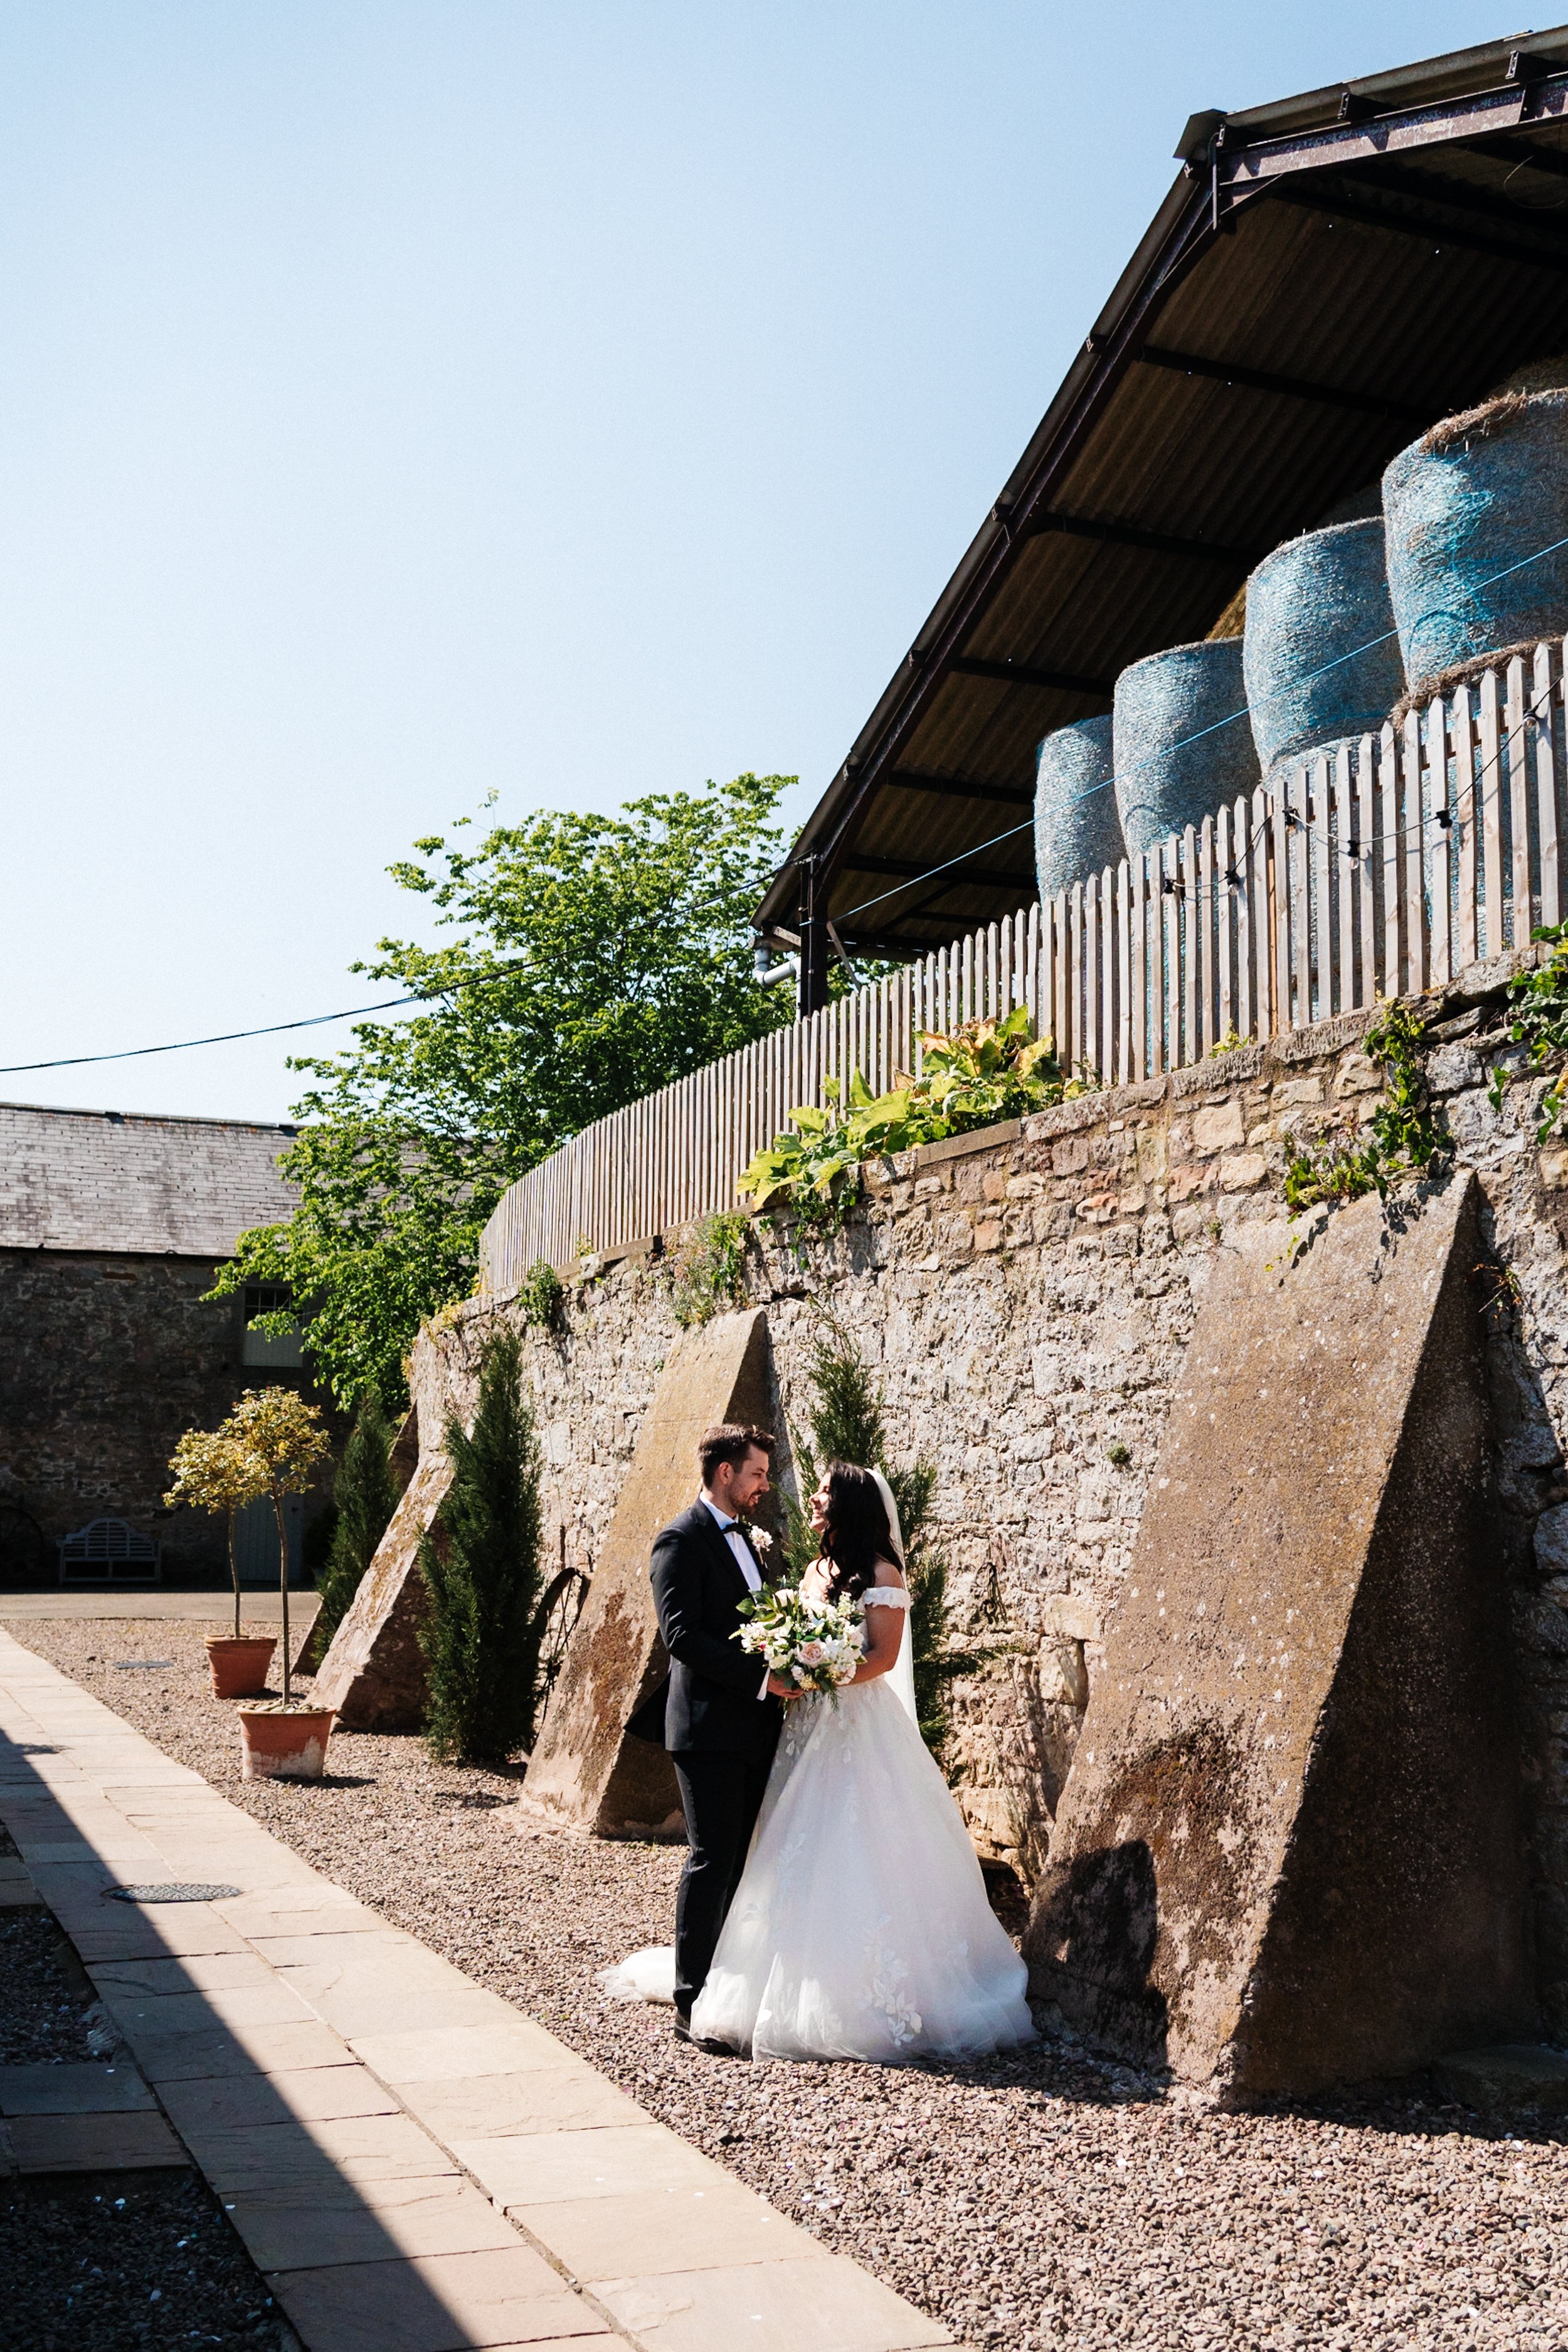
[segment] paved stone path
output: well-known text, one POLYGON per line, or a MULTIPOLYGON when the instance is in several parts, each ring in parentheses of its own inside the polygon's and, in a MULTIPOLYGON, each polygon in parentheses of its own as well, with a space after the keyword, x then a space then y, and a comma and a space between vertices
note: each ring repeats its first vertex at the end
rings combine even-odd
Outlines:
MULTIPOLYGON (((83 1586, 38 1591, 0 1591, 0 1622, 72 1619, 179 1619, 208 1622, 225 1630, 232 1629, 233 1594, 228 1587, 193 1591, 148 1588, 113 1590, 83 1586)), ((246 1588, 242 1591, 242 1621, 247 1624, 271 1626, 281 1622, 281 1596, 276 1589, 246 1588)), ((291 1633, 300 1635, 311 1626, 320 1601, 315 1590, 290 1590, 289 1605, 291 1633)))
POLYGON ((597 2071, 512 2007, 340 1890, 48 1664, 0 1632, 0 1813, 174 2130, 223 2202, 308 2352, 463 2352, 463 2347, 577 2347, 593 2352, 912 2352, 953 2339, 855 2264, 829 2251, 615 2090, 597 2071), (227 1884, 241 1892, 200 1902, 138 1906, 105 1897, 107 1885, 164 1880, 227 1884))

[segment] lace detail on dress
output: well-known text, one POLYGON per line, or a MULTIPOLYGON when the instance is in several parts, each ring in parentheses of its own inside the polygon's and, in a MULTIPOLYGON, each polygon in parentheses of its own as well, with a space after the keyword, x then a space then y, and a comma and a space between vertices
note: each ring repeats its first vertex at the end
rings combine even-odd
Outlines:
POLYGON ((877 1922, 866 1953, 870 1981, 859 2006, 882 2019, 894 2050, 902 2053, 922 2031, 923 2020, 904 1990, 909 1969, 883 1933, 894 1924, 891 1915, 884 1914, 877 1922))
POLYGON ((879 1586, 869 1589, 861 1595, 862 1606, 875 1605, 908 1609, 911 1604, 911 1595, 903 1587, 879 1586))

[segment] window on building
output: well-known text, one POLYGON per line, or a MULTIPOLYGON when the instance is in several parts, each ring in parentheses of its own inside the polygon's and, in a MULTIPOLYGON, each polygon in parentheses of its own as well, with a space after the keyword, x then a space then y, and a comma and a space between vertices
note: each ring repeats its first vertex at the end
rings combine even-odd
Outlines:
POLYGON ((242 1365, 279 1369, 299 1369, 303 1362, 301 1335, 298 1323, 289 1333, 277 1338, 251 1328, 256 1318, 289 1311, 293 1303, 289 1288, 284 1284, 253 1283, 245 1286, 243 1304, 244 1321, 241 1359, 242 1365))

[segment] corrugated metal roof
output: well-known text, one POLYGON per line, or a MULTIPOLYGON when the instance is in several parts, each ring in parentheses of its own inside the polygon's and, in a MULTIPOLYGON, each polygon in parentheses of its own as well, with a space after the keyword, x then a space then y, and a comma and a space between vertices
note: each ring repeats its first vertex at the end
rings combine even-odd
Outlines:
MULTIPOLYGON (((1038 740, 1052 728, 1109 708, 1112 681, 1131 660, 1207 634, 1258 558, 1368 482, 1432 420, 1472 402, 1513 367, 1568 346, 1568 27, 1469 50, 1226 118, 1217 148, 1186 166, 1016 469, 794 848, 822 860, 829 913, 852 944, 914 950, 956 936, 1034 896, 1032 839, 1026 820, 1038 740), (971 849, 950 875, 914 877, 971 849), (1521 40, 1530 53, 1507 79, 1521 40)), ((801 873, 793 865, 773 885, 757 919, 774 937, 794 932, 801 873)))
POLYGON ((297 1192, 279 1175, 276 1161, 296 1132, 288 1127, 0 1105, 0 1247, 218 1258, 228 1256, 241 1231, 287 1220, 297 1205, 297 1192))

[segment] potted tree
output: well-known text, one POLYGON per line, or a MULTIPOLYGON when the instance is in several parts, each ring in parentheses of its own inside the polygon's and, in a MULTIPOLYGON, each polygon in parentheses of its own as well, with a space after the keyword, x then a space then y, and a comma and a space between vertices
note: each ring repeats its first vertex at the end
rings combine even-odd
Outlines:
POLYGON ((170 1465, 175 1482, 163 1499, 167 1508, 183 1505, 226 1517, 227 1552, 234 1596, 234 1634, 208 1636, 206 1646, 214 1691, 222 1699, 263 1694, 277 1638, 261 1634, 245 1635, 241 1624, 241 1595, 235 1546, 235 1512, 268 1493, 267 1469, 257 1455, 230 1434, 192 1430, 181 1436, 170 1465))
POLYGON ((293 1697, 288 1611, 288 1549, 284 1507, 287 1495, 307 1491, 329 1448, 319 1409, 286 1387, 247 1391, 223 1426, 223 1432, 258 1461, 274 1507, 279 1543, 283 1696, 280 1700, 262 1700, 239 1706, 244 1779, 272 1777, 319 1780, 322 1775, 333 1712, 293 1697))

